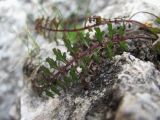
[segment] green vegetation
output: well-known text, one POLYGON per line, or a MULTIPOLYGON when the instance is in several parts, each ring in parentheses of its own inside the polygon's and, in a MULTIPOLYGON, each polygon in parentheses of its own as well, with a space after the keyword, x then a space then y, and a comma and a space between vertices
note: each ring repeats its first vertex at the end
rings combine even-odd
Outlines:
MULTIPOLYGON (((35 25, 35 29, 37 32, 46 36, 47 33, 62 33, 62 39, 67 50, 66 52, 61 52, 61 50, 53 48, 52 52, 55 56, 55 59, 46 56, 46 62, 49 66, 47 68, 44 64, 40 68, 43 72, 44 77, 42 79, 43 82, 38 82, 39 86, 41 86, 41 90, 47 94, 45 95, 53 97, 55 93, 56 94, 60 95, 63 89, 64 92, 71 86, 75 84, 81 84, 86 86, 87 82, 84 82, 86 76, 95 76, 97 69, 93 66, 99 66, 107 59, 112 59, 117 49, 121 51, 127 51, 128 49, 127 45, 126 40, 131 39, 129 40, 140 39, 145 39, 153 41, 157 41, 160 28, 158 27, 150 27, 142 23, 130 19, 122 18, 117 18, 112 20, 99 17, 100 16, 94 16, 84 19, 84 23, 89 22, 90 24, 93 20, 97 22, 91 25, 86 25, 76 28, 80 25, 73 20, 72 19, 72 27, 68 27, 71 23, 71 22, 57 20, 56 18, 51 19, 51 20, 43 18, 37 18, 35 25), (139 25, 137 31, 143 31, 145 34, 143 36, 132 32, 131 26, 135 25, 139 25), (95 30, 95 34, 93 38, 90 37, 90 34, 95 30), (107 27, 103 30, 99 27, 103 25, 107 27), (70 54, 70 58, 66 57, 70 54)), ((160 18, 156 16, 156 23, 160 24, 160 18)), ((160 46, 156 47, 156 51, 160 52, 160 46)), ((57 42, 59 41, 54 41, 57 42)))

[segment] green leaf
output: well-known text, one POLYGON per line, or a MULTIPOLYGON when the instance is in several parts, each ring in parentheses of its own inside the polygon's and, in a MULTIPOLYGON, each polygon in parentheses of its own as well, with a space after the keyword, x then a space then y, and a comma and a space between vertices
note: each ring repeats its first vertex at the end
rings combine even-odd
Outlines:
POLYGON ((122 36, 125 34, 125 26, 119 26, 118 33, 121 37, 122 36))
POLYGON ((54 96, 53 93, 47 90, 45 92, 47 96, 52 97, 54 96))
POLYGON ((79 49, 76 45, 73 45, 72 49, 73 47, 73 51, 69 54, 72 56, 76 55, 78 53, 79 49))
POLYGON ((75 32, 68 32, 68 38, 72 43, 76 41, 77 33, 75 32))
POLYGON ((71 67, 70 72, 70 74, 73 80, 78 80, 78 77, 76 73, 76 68, 75 67, 71 67))
POLYGON ((111 50, 114 46, 114 44, 111 40, 110 42, 108 42, 107 46, 111 48, 111 50))
POLYGON ((43 65, 42 64, 41 68, 46 76, 49 76, 51 73, 49 69, 43 65))
POLYGON ((56 61, 55 62, 52 58, 48 57, 47 59, 46 57, 46 62, 48 62, 50 66, 50 68, 52 68, 57 69, 58 67, 56 61))
POLYGON ((86 46, 87 47, 89 47, 90 38, 89 37, 89 32, 85 33, 85 37, 83 32, 79 32, 77 35, 77 40, 79 41, 76 41, 80 44, 82 44, 86 46))
POLYGON ((108 58, 112 59, 113 55, 112 49, 108 47, 106 49, 106 53, 108 58))
POLYGON ((79 65, 81 69, 82 67, 82 72, 87 72, 89 63, 90 63, 91 59, 92 58, 88 56, 84 56, 79 62, 79 65))
POLYGON ((56 56, 56 60, 63 61, 61 62, 67 63, 66 57, 66 53, 64 53, 62 54, 60 50, 55 48, 54 47, 53 51, 56 56))
POLYGON ((102 41, 103 40, 103 36, 105 32, 100 30, 99 26, 98 28, 95 28, 96 34, 95 32, 95 36, 98 41, 102 41))
POLYGON ((65 37, 67 36, 63 36, 65 46, 67 47, 67 51, 69 52, 73 52, 73 50, 70 40, 65 37))
POLYGON ((108 23, 107 26, 108 24, 108 31, 112 31, 113 30, 112 23, 108 23))
POLYGON ((77 34, 77 39, 80 40, 85 38, 85 36, 83 36, 88 34, 89 33, 79 32, 77 34))
POLYGON ((80 67, 82 70, 82 72, 86 71, 87 67, 83 62, 80 63, 80 67))
POLYGON ((119 44, 121 50, 123 51, 127 51, 128 49, 128 45, 127 47, 126 41, 122 40, 124 41, 120 41, 119 44))
POLYGON ((65 90, 65 85, 64 84, 61 80, 57 80, 56 82, 58 86, 64 90, 65 90))
POLYGON ((160 28, 156 27, 152 28, 148 28, 155 34, 160 34, 160 28))
POLYGON ((99 55, 99 50, 96 49, 93 55, 92 56, 93 60, 94 60, 98 63, 100 63, 99 57, 98 53, 99 55))
POLYGON ((72 79, 66 76, 63 77, 65 83, 69 86, 71 81, 70 79, 72 79))
POLYGON ((66 56, 67 58, 66 53, 66 52, 64 52, 62 56, 65 63, 66 61, 67 63, 66 56))
POLYGON ((158 41, 154 46, 154 50, 158 53, 160 54, 160 42, 158 41))
POLYGON ((160 24, 160 17, 156 19, 155 22, 158 22, 156 23, 160 24))
POLYGON ((112 23, 108 23, 107 26, 108 24, 108 35, 110 39, 113 39, 114 34, 114 30, 112 26, 112 23))
POLYGON ((89 48, 89 43, 88 39, 82 38, 84 39, 80 39, 82 40, 82 44, 83 44, 87 47, 89 48))
POLYGON ((61 95, 59 91, 55 85, 53 85, 52 84, 51 89, 55 94, 60 95, 61 95))
POLYGON ((90 63, 91 59, 90 57, 86 56, 82 58, 82 60, 85 66, 86 66, 90 63))
POLYGON ((113 48, 113 42, 109 42, 107 46, 106 47, 106 54, 108 58, 112 59, 113 55, 112 46, 113 48))

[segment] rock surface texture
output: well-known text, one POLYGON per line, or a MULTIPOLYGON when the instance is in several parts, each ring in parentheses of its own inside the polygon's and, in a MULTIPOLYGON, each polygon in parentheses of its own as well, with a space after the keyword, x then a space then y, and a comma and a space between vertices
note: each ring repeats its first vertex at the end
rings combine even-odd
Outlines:
POLYGON ((114 61, 106 61, 102 66, 102 70, 99 75, 96 79, 92 81, 92 86, 89 90, 85 91, 79 86, 73 86, 67 93, 62 96, 47 100, 37 97, 27 88, 21 98, 21 114, 22 120, 79 120, 138 120, 158 120, 160 117, 160 73, 151 62, 145 62, 133 56, 128 53, 124 53, 120 56, 115 56, 114 61))
MULTIPOLYGON (((29 38, 27 38, 26 27, 27 25, 33 27, 33 22, 37 17, 38 16, 42 16, 43 14, 51 16, 49 15, 57 14, 56 7, 63 11, 61 12, 66 14, 62 16, 68 16, 73 12, 77 11, 79 0, 44 0, 0 0, 0 54, 0 120, 9 120, 14 119, 19 120, 21 116, 17 115, 17 109, 21 106, 17 107, 16 108, 16 104, 20 102, 19 101, 20 92, 23 87, 23 77, 22 68, 24 59, 28 53, 27 48, 27 43, 32 44, 33 41, 29 38)), ((98 2, 97 7, 94 7, 94 11, 93 9, 92 12, 96 12, 97 11, 102 7, 104 6, 105 0, 98 2)), ((84 4, 81 9, 84 9, 78 14, 82 14, 85 10, 86 11, 84 4)), ((43 45, 40 39, 37 39, 39 46, 43 45)), ((96 0, 95 0, 91 2, 93 5, 96 0)), ((29 46, 29 48, 34 48, 33 46, 29 46)), ((85 1, 83 0, 84 2, 83 3, 87 5, 85 1)), ((88 1, 87 3, 91 1, 89 0, 88 1)), ((90 5, 91 9, 92 5, 90 5)))
MULTIPOLYGON (((148 42, 136 40, 133 42, 129 42, 129 47, 130 51, 114 57, 112 61, 108 60, 101 66, 101 70, 99 75, 95 79, 91 81, 91 84, 88 90, 83 90, 82 86, 78 85, 71 87, 67 93, 62 95, 58 97, 46 99, 38 97, 34 91, 30 87, 26 87, 23 92, 21 96, 20 104, 21 108, 21 119, 24 120, 160 120, 160 73, 158 69, 160 64, 153 64, 158 60, 154 54, 147 48, 148 42), (142 46, 140 50, 134 45, 137 43, 142 46)), ((142 10, 157 13, 157 15, 160 15, 157 11, 160 11, 160 3, 156 0, 152 1, 146 0, 138 1, 140 0, 130 0, 126 1, 122 0, 114 0, 106 3, 97 14, 109 18, 113 18, 119 16, 126 16, 142 10)), ((147 20, 153 19, 149 16, 144 16, 141 14, 134 18, 135 19, 144 22, 147 20)), ((28 81, 26 76, 25 81, 28 81)))
MULTIPOLYGON (((130 53, 124 53, 115 57, 113 61, 106 60, 106 62, 100 67, 102 68, 99 75, 93 80, 90 88, 86 91, 83 90, 81 86, 74 86, 65 94, 59 97, 51 98, 47 99, 38 97, 36 93, 31 88, 28 83, 23 86, 22 60, 24 61, 27 46, 24 47, 24 45, 26 38, 31 45, 33 41, 27 39, 27 34, 24 31, 26 23, 33 26, 33 21, 38 16, 42 16, 42 14, 46 14, 51 15, 53 10, 57 12, 54 8, 55 6, 60 9, 64 17, 68 16, 72 13, 77 13, 81 15, 89 9, 92 15, 100 15, 106 18, 113 18, 119 16, 127 16, 139 11, 146 11, 154 13, 160 17, 160 1, 158 0, 87 0, 88 2, 77 0, 23 0, 20 1, 16 0, 0 0, 0 74, 0 120, 44 120, 119 120, 160 120, 160 73, 157 68, 160 70, 160 64, 157 64, 157 60, 143 43, 143 42, 139 44, 143 45, 142 49, 137 49, 134 45, 130 45, 130 53), (21 94, 22 88, 24 88, 23 92, 21 94), (45 10, 41 9, 45 8, 45 10)), ((37 38, 37 41, 41 48, 48 48, 52 49, 55 45, 48 44, 44 39, 37 38)), ((143 22, 154 19, 151 16, 140 14, 133 18, 134 19, 143 22)), ((44 53, 41 50, 43 57, 49 53, 44 53)), ((25 77, 25 83, 30 78, 25 77)))

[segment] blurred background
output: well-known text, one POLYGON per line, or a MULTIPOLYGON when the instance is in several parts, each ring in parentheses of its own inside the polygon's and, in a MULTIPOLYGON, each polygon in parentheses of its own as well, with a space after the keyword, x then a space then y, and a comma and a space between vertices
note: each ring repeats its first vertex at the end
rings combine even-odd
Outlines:
MULTIPOLYGON (((158 15, 160 15, 158 11, 156 10, 160 8, 160 1, 158 0, 100 0, 0 0, 0 120, 6 120, 19 119, 17 111, 21 110, 15 106, 19 103, 19 100, 23 86, 24 86, 22 69, 25 58, 30 55, 30 50, 36 47, 35 43, 29 38, 35 35, 34 26, 34 20, 39 17, 46 16, 54 16, 58 15, 64 18, 70 18, 78 16, 89 16, 97 14, 105 17, 110 18, 121 15, 127 16, 141 10, 152 12, 158 15)), ((144 16, 140 16, 136 19, 145 20, 144 16)), ((36 41, 40 45, 40 41, 36 41)))

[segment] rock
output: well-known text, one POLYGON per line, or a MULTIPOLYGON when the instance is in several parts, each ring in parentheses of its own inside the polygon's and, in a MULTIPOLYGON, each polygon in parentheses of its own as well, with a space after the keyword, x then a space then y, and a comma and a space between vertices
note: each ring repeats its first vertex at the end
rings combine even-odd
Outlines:
POLYGON ((9 114, 11 119, 14 120, 20 120, 21 116, 20 115, 20 106, 21 108, 20 103, 20 99, 18 96, 17 99, 16 98, 15 103, 13 103, 12 107, 10 109, 9 114))
POLYGON ((137 93, 133 95, 134 94, 129 94, 127 93, 124 97, 121 104, 118 109, 115 120, 159 120, 160 118, 160 104, 159 100, 160 96, 154 95, 153 97, 151 94, 145 93, 137 93))
POLYGON ((21 120, 52 120, 54 114, 53 110, 54 110, 58 109, 59 105, 59 99, 57 98, 47 100, 40 98, 36 96, 34 96, 33 91, 28 89, 23 92, 26 93, 22 95, 21 100, 21 120))
MULTIPOLYGON (((98 15, 102 16, 106 18, 114 18, 120 16, 118 17, 130 16, 135 13, 141 11, 145 11, 153 13, 159 16, 160 14, 158 11, 160 11, 160 4, 158 0, 153 0, 152 2, 149 0, 140 0, 142 1, 136 0, 126 0, 128 1, 120 0, 113 0, 108 2, 108 6, 104 7, 104 9, 98 12, 97 11, 97 15, 98 15)), ((149 20, 154 19, 152 16, 145 14, 139 14, 137 15, 132 18, 133 20, 137 20, 143 22, 145 22, 149 20)))
MULTIPOLYGON (((41 6, 39 1, 43 1, 43 5, 48 15, 50 15, 51 12, 57 14, 57 12, 53 12, 52 7, 56 4, 54 3, 61 0, 51 1, 53 0, 38 0, 34 1, 28 0, 11 0, 13 1, 7 0, 0 0, 0 54, 0 106, 0 120, 11 120, 9 112, 10 110, 13 117, 15 107, 12 107, 20 93, 20 92, 23 87, 23 77, 22 68, 24 59, 30 50, 33 49, 36 51, 32 40, 28 38, 29 34, 28 32, 27 34, 26 26, 33 27, 30 29, 29 27, 29 32, 33 33, 34 35, 34 29, 33 31, 34 26, 33 22, 37 16, 41 17, 42 13, 46 15, 42 9, 43 12, 39 12, 41 11, 40 5, 41 6), (29 51, 26 50, 29 48, 29 51), (40 13, 41 15, 38 14, 40 13)), ((43 41, 38 38, 36 38, 39 45, 43 45, 43 41)), ((64 4, 61 3, 61 8, 64 8, 65 4, 69 3, 68 5, 70 6, 70 2, 66 1, 68 2, 64 4)), ((72 11, 68 10, 67 9, 67 13, 65 14, 68 14, 72 11)), ((71 0, 76 4, 75 0, 71 0)))
MULTIPOLYGON (((81 86, 75 86, 66 94, 60 97, 57 97, 53 99, 44 99, 37 96, 33 90, 25 86, 25 89, 21 95, 20 105, 22 111, 18 110, 17 103, 15 103, 17 96, 19 96, 20 92, 23 87, 21 70, 22 68, 21 61, 23 61, 26 51, 23 46, 21 40, 26 38, 24 33, 22 33, 27 17, 28 17, 29 24, 33 25, 33 21, 39 14, 39 3, 37 2, 43 3, 43 6, 48 15, 51 15, 52 7, 53 4, 60 9, 65 17, 70 15, 71 12, 78 11, 78 14, 82 15, 84 11, 89 8, 91 9, 91 13, 96 13, 106 18, 113 18, 119 16, 127 16, 142 10, 148 11, 159 15, 160 7, 159 0, 126 0, 128 1, 120 0, 113 0, 109 1, 103 0, 99 1, 95 0, 91 0, 89 7, 85 2, 81 3, 82 10, 77 10, 75 0, 70 1, 56 0, 59 5, 53 3, 56 1, 44 0, 33 1, 25 0, 20 1, 16 0, 0 0, 0 26, 1 24, 0 33, 0 62, 1 66, 0 71, 0 119, 4 120, 19 119, 19 115, 18 111, 20 111, 23 120, 36 120, 38 119, 47 120, 56 119, 54 120, 76 119, 80 120, 86 119, 90 120, 107 119, 154 119, 159 119, 159 72, 155 69, 154 65, 149 62, 144 62, 146 59, 154 62, 155 59, 150 56, 152 54, 145 48, 139 55, 135 54, 129 55, 125 54, 122 59, 118 61, 122 56, 119 56, 113 63, 106 61, 99 76, 93 80, 93 85, 91 90, 86 91, 82 90, 81 86), (137 63, 129 60, 129 56, 134 60, 138 60, 137 63), (25 36, 17 40, 17 36, 21 36, 25 36), (121 64, 116 67, 114 64, 121 64), (127 116, 129 112, 132 116, 127 116), (134 55, 138 58, 134 58, 132 55, 134 55), (122 66, 123 60, 126 58, 122 66), (126 63, 127 60, 131 64, 126 63), (141 112, 137 112, 138 108, 141 112), (132 99, 132 104, 129 103, 132 99), (13 33, 15 30, 17 34, 13 33)), ((151 16, 139 14, 139 15, 133 18, 143 22, 154 18, 151 17, 151 16)), ((38 38, 38 43, 43 46, 40 48, 51 48, 53 46, 47 46, 38 38)), ((40 13, 45 14, 42 9, 40 13)), ((135 53, 135 49, 131 47, 133 50, 135 53)))
MULTIPOLYGON (((63 94, 60 96, 55 96, 55 98, 44 98, 38 97, 36 93, 30 86, 26 87, 21 96, 21 119, 24 120, 75 120, 156 120, 160 119, 160 72, 156 69, 159 65, 155 63, 156 59, 154 54, 149 50, 147 45, 148 41, 146 42, 137 40, 137 41, 129 43, 130 53, 124 53, 121 55, 116 55, 113 61, 106 60, 106 62, 101 66, 101 70, 99 75, 95 79, 91 81, 91 85, 89 89, 85 91, 81 85, 72 86, 67 93, 63 94), (139 43, 142 47, 138 50, 135 44, 139 43)), ((122 0, 114 0, 107 2, 97 14, 102 16, 106 18, 113 18, 119 16, 127 16, 139 11, 144 10, 155 13, 158 15, 160 14, 156 11, 160 11, 160 5, 158 0, 154 0, 152 3, 148 0, 130 0, 126 1, 122 0)), ((139 14, 133 19, 143 22, 153 19, 151 16, 139 14)), ((28 81, 29 74, 25 79, 25 81, 28 81)), ((91 4, 95 5, 94 2, 91 4)), ((97 10, 93 10, 94 12, 97 10)))
POLYGON ((103 64, 102 69, 99 75, 96 79, 92 81, 92 87, 88 91, 84 91, 80 85, 74 86, 65 94, 61 96, 56 96, 55 98, 46 100, 42 98, 37 97, 33 92, 27 88, 22 95, 21 100, 21 114, 22 120, 28 120, 33 119, 31 120, 41 119, 50 120, 51 118, 54 120, 66 120, 68 119, 73 120, 77 119, 78 120, 102 120, 104 119, 109 120, 113 119, 118 120, 157 120, 160 116, 160 73, 151 62, 145 62, 138 59, 128 53, 123 53, 122 55, 116 56, 113 61, 107 61, 103 64))
POLYGON ((117 112, 116 116, 116 120, 156 120, 160 118, 160 101, 159 103, 160 95, 159 93, 160 89, 160 72, 157 70, 155 68, 153 64, 149 62, 144 62, 134 58, 134 57, 129 55, 128 57, 127 64, 125 64, 124 63, 122 72, 118 75, 118 85, 117 85, 121 91, 124 95, 120 105, 117 112))

